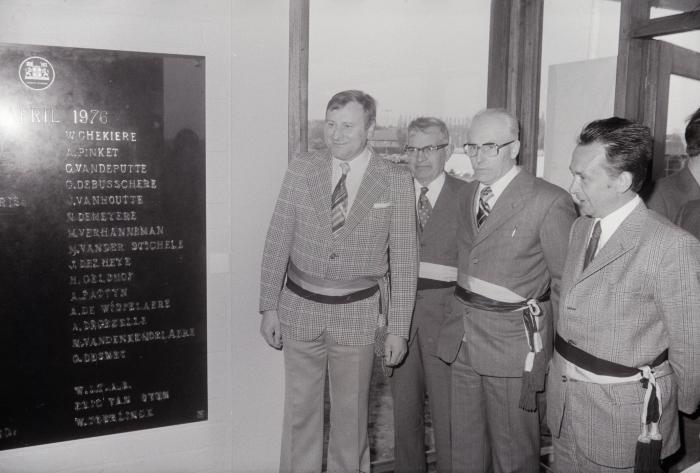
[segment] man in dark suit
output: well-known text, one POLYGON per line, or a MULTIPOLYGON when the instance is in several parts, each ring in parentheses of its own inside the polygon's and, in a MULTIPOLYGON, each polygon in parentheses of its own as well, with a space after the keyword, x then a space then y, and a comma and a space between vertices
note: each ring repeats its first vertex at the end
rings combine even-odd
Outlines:
POLYGON ((374 339, 379 317, 379 282, 391 271, 391 305, 388 311, 388 332, 384 346, 384 362, 393 367, 402 360, 406 352, 417 279, 417 252, 414 193, 410 172, 376 156, 366 143, 375 126, 376 105, 372 97, 360 91, 351 90, 337 93, 328 103, 324 128, 327 150, 302 155, 289 164, 268 231, 262 262, 260 309, 262 316, 260 331, 267 343, 278 349, 284 345, 285 371, 285 401, 280 472, 320 472, 322 467, 323 447, 324 381, 328 371, 331 405, 327 468, 329 472, 369 472, 370 464, 367 430, 369 388, 374 356, 374 339))
POLYGON ((661 179, 656 182, 647 203, 649 208, 656 211, 672 221, 676 221, 681 206, 691 200, 700 199, 700 108, 698 108, 689 119, 685 132, 686 150, 689 157, 686 166, 675 174, 661 179))
POLYGON ((570 190, 582 214, 573 225, 563 278, 555 348, 547 388, 547 419, 553 438, 555 470, 560 472, 643 471, 660 471, 660 458, 670 455, 679 448, 678 411, 693 412, 700 401, 700 242, 655 212, 648 210, 637 194, 644 180, 651 152, 652 136, 647 127, 626 119, 613 117, 589 123, 581 133, 570 164, 573 179, 570 190))
POLYGON ((450 366, 435 356, 438 333, 451 301, 457 275, 457 231, 459 216, 459 200, 466 182, 444 173, 445 162, 452 153, 453 146, 450 142, 448 129, 444 122, 436 118, 421 117, 414 120, 408 125, 408 141, 405 152, 414 177, 420 260, 418 287, 409 341, 408 353, 402 364, 395 369, 390 380, 393 398, 394 426, 394 470, 401 473, 426 472, 424 405, 427 392, 432 423, 438 472, 446 473, 451 471, 450 404, 450 366))
POLYGON ((476 180, 468 185, 461 209, 459 235, 459 273, 453 308, 443 325, 438 344, 438 353, 443 360, 452 363, 452 404, 453 472, 539 472, 540 435, 537 396, 543 394, 546 363, 551 350, 552 317, 558 301, 560 277, 565 257, 569 230, 576 215, 571 197, 563 189, 533 176, 515 165, 520 146, 518 121, 506 110, 487 109, 478 113, 472 121, 464 148, 472 163, 476 180))

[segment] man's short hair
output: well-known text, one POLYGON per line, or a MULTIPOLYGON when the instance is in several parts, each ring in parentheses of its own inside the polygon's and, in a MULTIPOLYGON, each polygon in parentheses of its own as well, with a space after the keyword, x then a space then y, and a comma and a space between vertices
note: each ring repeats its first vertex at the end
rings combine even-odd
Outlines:
POLYGON ((497 116, 503 120, 509 132, 514 139, 519 139, 519 135, 520 127, 517 119, 511 112, 504 108, 486 108, 477 112, 472 119, 472 122, 483 116, 487 116, 492 115, 497 116))
POLYGON ((440 119, 433 117, 418 117, 410 122, 407 128, 407 131, 409 135, 413 132, 417 131, 425 133, 429 133, 431 129, 435 128, 440 132, 443 138, 449 142, 449 131, 445 123, 440 119))
POLYGON ((700 107, 690 116, 685 132, 686 152, 690 157, 700 155, 700 107))
POLYGON ((340 109, 351 102, 355 102, 359 104, 363 107, 366 128, 369 128, 376 120, 376 102, 373 97, 359 90, 347 90, 335 94, 330 100, 327 105, 326 112, 340 109))
POLYGON ((578 138, 578 145, 588 145, 596 142, 602 144, 606 152, 606 161, 609 175, 616 176, 623 172, 629 172, 632 176, 632 184, 630 189, 636 192, 640 190, 647 174, 648 163, 652 155, 652 136, 648 127, 630 120, 618 117, 611 117, 594 121, 585 126, 578 138))

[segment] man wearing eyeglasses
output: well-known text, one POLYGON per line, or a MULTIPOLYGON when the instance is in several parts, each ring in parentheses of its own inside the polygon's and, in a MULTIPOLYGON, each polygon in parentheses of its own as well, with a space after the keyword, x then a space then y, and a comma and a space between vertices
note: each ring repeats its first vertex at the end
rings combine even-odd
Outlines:
POLYGON ((435 356, 437 337, 447 309, 450 305, 457 275, 457 232, 459 216, 459 200, 467 183, 444 173, 445 163, 452 153, 448 128, 442 120, 430 117, 420 117, 410 123, 407 130, 408 142, 404 150, 414 178, 420 262, 417 294, 413 315, 407 356, 390 379, 393 398, 394 426, 394 471, 405 473, 426 472, 424 408, 427 391, 436 453, 437 471, 441 473, 451 472, 450 407, 450 366, 435 356))
POLYGON ((472 163, 475 180, 469 184, 460 211, 458 280, 452 310, 443 324, 438 345, 438 356, 452 364, 452 411, 453 472, 539 472, 540 423, 537 410, 539 397, 543 394, 545 373, 552 346, 552 323, 559 296, 559 285, 566 254, 569 230, 576 216, 573 200, 563 189, 533 176, 515 164, 520 148, 518 122, 509 112, 499 109, 485 109, 473 118, 464 148, 472 163))

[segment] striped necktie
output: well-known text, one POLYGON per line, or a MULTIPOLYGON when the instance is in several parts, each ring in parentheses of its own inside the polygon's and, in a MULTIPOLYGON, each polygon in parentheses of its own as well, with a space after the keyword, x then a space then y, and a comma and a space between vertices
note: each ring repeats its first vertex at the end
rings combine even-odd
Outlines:
POLYGON ((600 220, 597 220, 594 226, 584 257, 583 270, 585 270, 590 263, 594 257, 597 250, 601 233, 601 227, 600 220))
POLYGON ((348 195, 346 185, 345 183, 350 166, 348 163, 344 162, 340 164, 342 171, 342 175, 337 183, 332 195, 331 202, 332 230, 333 233, 337 232, 344 224, 347 211, 348 195))
POLYGON ((491 210, 488 200, 493 196, 493 192, 489 186, 486 186, 480 191, 479 206, 477 214, 477 227, 480 228, 487 218, 491 210))
POLYGON ((421 192, 418 201, 418 218, 421 231, 423 231, 429 219, 432 208, 430 201, 427 197, 428 187, 421 187, 421 192))

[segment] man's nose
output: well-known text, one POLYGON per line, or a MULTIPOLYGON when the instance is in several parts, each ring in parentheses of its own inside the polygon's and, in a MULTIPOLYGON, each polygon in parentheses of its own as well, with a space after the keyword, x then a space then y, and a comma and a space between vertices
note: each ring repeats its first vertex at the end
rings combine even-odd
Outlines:
POLYGON ((578 189, 577 180, 574 178, 573 178, 570 185, 569 186, 569 193, 571 194, 575 193, 578 189))

